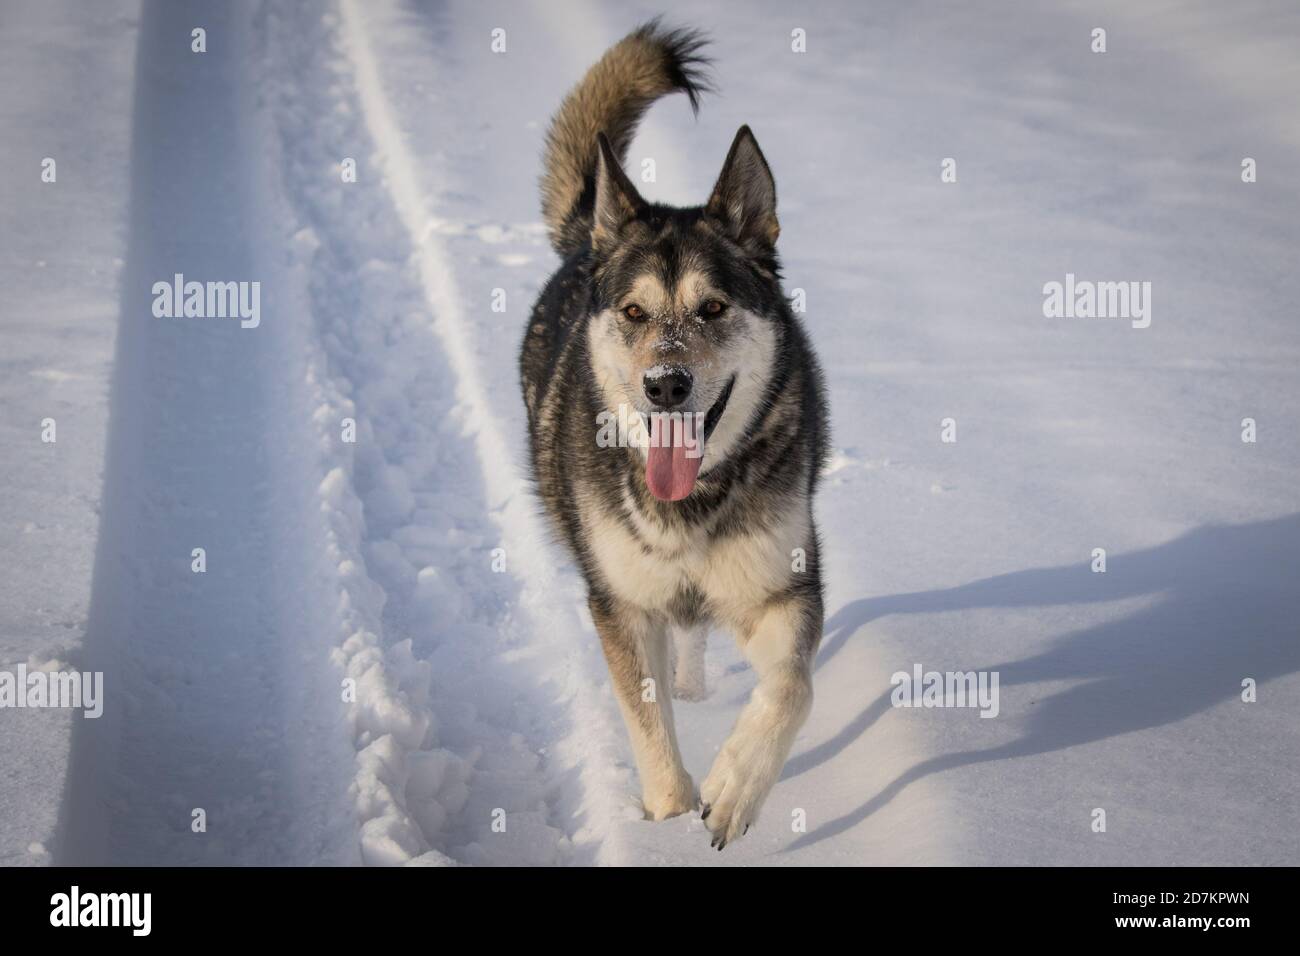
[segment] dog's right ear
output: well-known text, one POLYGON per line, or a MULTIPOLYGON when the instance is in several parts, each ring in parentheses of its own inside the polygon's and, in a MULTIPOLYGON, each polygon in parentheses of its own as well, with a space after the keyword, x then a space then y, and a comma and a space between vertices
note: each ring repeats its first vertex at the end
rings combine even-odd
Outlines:
POLYGON ((597 249, 616 240, 623 227, 635 217, 646 204, 624 172, 604 132, 598 134, 598 158, 596 176, 592 232, 592 246, 597 249))

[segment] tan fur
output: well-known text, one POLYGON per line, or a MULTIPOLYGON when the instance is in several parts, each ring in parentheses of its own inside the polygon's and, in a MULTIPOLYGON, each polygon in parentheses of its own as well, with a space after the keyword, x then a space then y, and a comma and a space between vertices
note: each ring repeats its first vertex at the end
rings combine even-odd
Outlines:
POLYGON ((597 156, 597 134, 605 132, 620 161, 624 160, 638 120, 655 100, 674 91, 674 86, 664 67, 664 50, 653 34, 638 30, 610 48, 566 96, 549 129, 546 141, 542 186, 542 210, 553 243, 557 243, 568 214, 576 207, 587 178, 595 168, 597 156))
POLYGON ((590 229, 591 208, 581 208, 586 190, 593 186, 599 155, 597 134, 605 134, 620 164, 625 160, 636 126, 654 100, 677 91, 685 92, 696 109, 700 92, 710 87, 703 74, 706 61, 699 51, 706 44, 702 37, 690 31, 664 29, 657 20, 644 24, 609 49, 566 96, 547 133, 541 186, 543 215, 553 247, 566 256, 581 245, 590 229))
POLYGON ((661 618, 629 606, 621 606, 610 614, 593 605, 592 612, 614 686, 615 692, 632 744, 642 782, 642 802, 648 819, 661 820, 693 809, 696 802, 694 786, 684 767, 677 743, 672 711, 670 652, 666 624, 661 618))

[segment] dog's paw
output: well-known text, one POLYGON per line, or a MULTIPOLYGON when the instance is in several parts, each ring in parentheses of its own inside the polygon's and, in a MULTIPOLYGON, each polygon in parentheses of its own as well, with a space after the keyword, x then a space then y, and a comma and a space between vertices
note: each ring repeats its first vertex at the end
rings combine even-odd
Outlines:
POLYGON ((711 845, 719 850, 743 836, 754 822, 780 771, 779 755, 774 766, 771 741, 735 732, 721 750, 701 788, 701 816, 711 834, 711 845))
POLYGON ((648 787, 642 795, 642 804, 647 820, 660 821, 692 811, 698 806, 698 800, 692 779, 687 775, 676 781, 670 787, 658 788, 652 792, 648 787))

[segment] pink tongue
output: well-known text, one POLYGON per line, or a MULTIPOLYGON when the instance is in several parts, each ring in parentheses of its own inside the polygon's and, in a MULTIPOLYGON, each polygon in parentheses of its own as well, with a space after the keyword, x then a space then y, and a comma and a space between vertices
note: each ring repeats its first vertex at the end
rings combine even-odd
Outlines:
POLYGON ((704 448, 702 429, 696 427, 696 418, 690 414, 674 415, 655 414, 651 416, 651 437, 646 469, 646 480, 650 491, 657 498, 664 501, 678 501, 689 495, 695 483, 701 464, 704 448))

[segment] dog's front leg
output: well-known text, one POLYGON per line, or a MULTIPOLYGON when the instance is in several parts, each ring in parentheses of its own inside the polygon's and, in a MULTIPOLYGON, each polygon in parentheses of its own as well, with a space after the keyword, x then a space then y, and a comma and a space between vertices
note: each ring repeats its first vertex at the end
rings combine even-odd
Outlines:
POLYGON ((668 631, 666 623, 611 597, 592 595, 589 602, 621 711, 629 733, 642 784, 644 810, 651 819, 660 820, 689 811, 696 804, 693 784, 682 763, 673 723, 668 631))
POLYGON ((743 835, 754 820, 784 766, 795 736, 810 711, 812 702, 811 662, 822 630, 822 609, 819 597, 795 597, 766 606, 755 614, 747 637, 741 634, 743 649, 759 679, 733 730, 721 748, 701 789, 702 815, 719 849, 743 835))
POLYGON ((705 667, 705 657, 708 631, 705 626, 699 625, 691 627, 673 627, 673 697, 680 700, 701 701, 707 698, 705 667))

